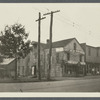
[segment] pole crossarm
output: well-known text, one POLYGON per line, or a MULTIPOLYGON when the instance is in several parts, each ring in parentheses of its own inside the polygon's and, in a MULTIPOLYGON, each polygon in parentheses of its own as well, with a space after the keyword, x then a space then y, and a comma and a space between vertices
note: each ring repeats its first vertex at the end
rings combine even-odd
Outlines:
POLYGON ((46 18, 47 17, 43 17, 41 18, 36 20, 36 22, 40 20, 42 20, 46 18))
POLYGON ((42 14, 45 15, 43 16, 48 15, 52 13, 56 13, 61 11, 59 10, 55 11, 52 11, 48 13, 42 14))

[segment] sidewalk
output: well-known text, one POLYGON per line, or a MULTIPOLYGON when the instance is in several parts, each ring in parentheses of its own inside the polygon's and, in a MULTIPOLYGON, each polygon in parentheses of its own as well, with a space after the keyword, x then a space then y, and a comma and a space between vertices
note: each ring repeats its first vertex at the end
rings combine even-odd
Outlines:
MULTIPOLYGON (((46 78, 42 78, 41 81, 38 80, 38 78, 26 77, 22 77, 20 78, 16 79, 18 80, 10 79, 6 79, 8 78, 2 79, 0 79, 0 83, 19 83, 30 82, 47 82, 47 79, 46 78)), ((81 80, 92 79, 96 79, 100 78, 100 75, 96 75, 94 76, 90 76, 76 77, 55 77, 51 78, 50 82, 51 81, 57 81, 70 80, 81 80)))
POLYGON ((92 76, 87 76, 75 77, 59 77, 53 78, 58 81, 67 80, 81 80, 92 79, 96 79, 100 78, 100 75, 93 75, 95 76, 90 75, 92 76))

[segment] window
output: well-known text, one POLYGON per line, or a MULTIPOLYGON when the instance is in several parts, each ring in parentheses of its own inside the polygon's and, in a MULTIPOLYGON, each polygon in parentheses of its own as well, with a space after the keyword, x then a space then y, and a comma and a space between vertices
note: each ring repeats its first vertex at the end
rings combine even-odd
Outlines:
POLYGON ((50 59, 51 58, 51 65, 52 63, 52 55, 51 57, 49 56, 51 55, 47 54, 47 58, 48 64, 50 59))
POLYGON ((89 46, 88 51, 88 55, 91 56, 91 48, 89 46))
POLYGON ((70 53, 67 53, 67 60, 70 60, 70 53))
POLYGON ((74 43, 74 50, 76 50, 76 43, 74 43))
POLYGON ((35 60, 37 57, 37 53, 34 53, 35 60))
POLYGON ((59 53, 56 53, 56 60, 58 64, 59 62, 59 53))
POLYGON ((43 60, 43 55, 41 53, 40 59, 43 60))
POLYGON ((82 55, 80 55, 80 62, 82 62, 82 55))
POLYGON ((47 54, 47 60, 49 63, 49 54, 47 54))
POLYGON ((97 47, 97 58, 99 55, 99 49, 97 47))
POLYGON ((36 44, 34 44, 34 48, 36 49, 38 45, 36 44))

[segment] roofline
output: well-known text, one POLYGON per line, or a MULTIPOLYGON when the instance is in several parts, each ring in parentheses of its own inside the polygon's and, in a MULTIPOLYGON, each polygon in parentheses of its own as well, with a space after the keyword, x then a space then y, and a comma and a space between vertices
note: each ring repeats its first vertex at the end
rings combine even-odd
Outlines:
POLYGON ((10 63, 6 64, 0 64, 1 65, 9 65, 10 64, 16 60, 16 58, 14 58, 10 63))
MULTIPOLYGON (((32 42, 36 43, 37 44, 39 43, 36 41, 32 41, 31 43, 33 46, 32 42)), ((42 42, 39 44, 44 44, 45 45, 47 43, 42 43, 42 42)))
MULTIPOLYGON (((76 39, 76 38, 69 38, 69 39, 64 39, 64 40, 56 41, 51 43, 60 42, 66 40, 72 39, 67 45, 74 39, 76 39)), ((52 47, 52 48, 60 48, 60 47, 64 47, 64 46, 60 46, 60 47, 52 47)), ((49 47, 44 49, 49 49, 49 47)), ((66 46, 66 45, 65 45, 66 46)))
POLYGON ((92 48, 96 48, 95 49, 99 47, 89 46, 91 45, 85 45, 92 48))
POLYGON ((5 64, 8 65, 15 61, 16 59, 15 57, 9 64, 5 64))
POLYGON ((88 45, 85 43, 80 43, 82 46, 82 44, 86 44, 86 46, 94 48, 100 48, 100 47, 96 47, 89 45, 88 45))
POLYGON ((74 38, 70 38, 62 40, 52 42, 52 43, 59 42, 66 40, 72 39, 76 39, 75 36, 74 38))

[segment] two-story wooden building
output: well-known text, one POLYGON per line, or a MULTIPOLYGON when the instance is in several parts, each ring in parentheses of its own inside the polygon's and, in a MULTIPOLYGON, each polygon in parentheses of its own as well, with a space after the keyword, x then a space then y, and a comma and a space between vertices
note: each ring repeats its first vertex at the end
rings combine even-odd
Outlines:
MULTIPOLYGON (((70 38, 72 39, 68 39, 55 42, 52 43, 52 54, 51 69, 51 75, 52 77, 59 76, 75 76, 84 75, 85 61, 84 59, 86 58, 84 57, 85 55, 84 51, 77 40, 75 39, 77 38, 70 38)), ((45 50, 45 75, 47 75, 48 66, 49 48, 49 42, 48 40, 45 50)))
POLYGON ((85 54, 86 70, 85 68, 85 72, 87 72, 84 74, 89 75, 93 75, 100 74, 100 47, 96 47, 90 46, 85 43, 82 43, 81 45, 84 50, 85 54))

